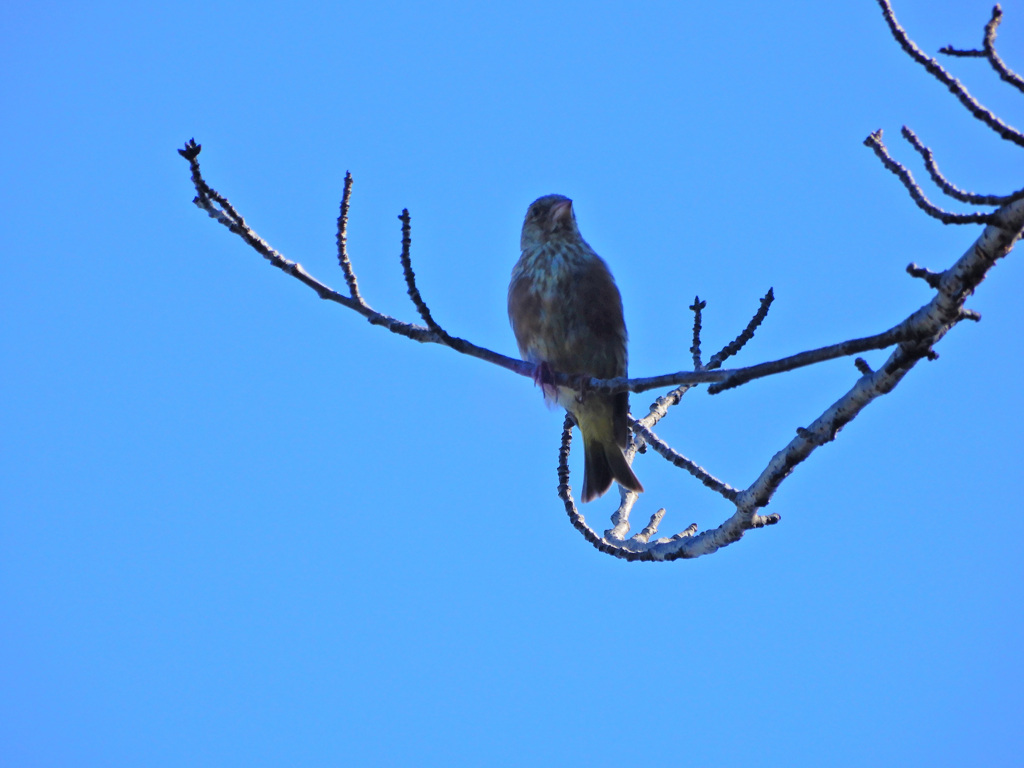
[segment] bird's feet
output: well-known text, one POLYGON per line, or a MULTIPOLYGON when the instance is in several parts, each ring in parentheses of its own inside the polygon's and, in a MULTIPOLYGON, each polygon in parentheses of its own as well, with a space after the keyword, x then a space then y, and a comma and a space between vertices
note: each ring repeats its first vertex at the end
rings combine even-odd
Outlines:
POLYGON ((554 382, 554 372, 550 365, 547 361, 541 361, 536 366, 533 376, 535 385, 540 386, 545 399, 553 401, 557 398, 557 387, 554 382))
POLYGON ((571 385, 576 391, 575 399, 579 403, 583 403, 586 399, 588 395, 591 376, 587 374, 578 374, 572 377, 571 385))

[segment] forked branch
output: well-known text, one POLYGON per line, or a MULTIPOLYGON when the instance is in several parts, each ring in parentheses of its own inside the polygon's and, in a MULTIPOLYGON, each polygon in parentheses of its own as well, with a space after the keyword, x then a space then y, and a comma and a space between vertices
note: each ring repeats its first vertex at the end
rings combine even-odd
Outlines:
MULTIPOLYGON (((403 222, 401 262, 410 297, 427 326, 408 323, 372 309, 359 293, 357 280, 347 249, 348 198, 344 197, 338 223, 339 262, 350 290, 350 296, 342 295, 308 273, 302 265, 288 259, 273 248, 250 227, 225 197, 216 192, 203 178, 198 159, 202 147, 191 139, 179 153, 190 163, 193 183, 197 192, 194 203, 242 239, 274 266, 308 286, 322 299, 338 303, 361 314, 372 324, 419 342, 441 344, 459 352, 499 366, 531 379, 535 377, 536 366, 532 363, 506 356, 451 335, 435 322, 416 285, 411 260, 407 210, 399 217, 403 222)), ((712 370, 709 366, 693 371, 681 371, 643 378, 590 379, 582 383, 588 391, 612 393, 622 391, 642 392, 667 386, 725 382, 736 376, 742 376, 744 381, 780 373, 835 358, 892 345, 897 340, 888 331, 878 335, 837 345, 832 345, 751 368, 712 370)), ((579 377, 552 371, 552 383, 572 387, 580 385, 579 377)), ((755 325, 738 338, 750 339, 755 325)), ((346 189, 351 191, 351 177, 346 174, 346 189)))
POLYGON ((948 196, 959 201, 976 205, 999 206, 1024 198, 1024 188, 1008 195, 984 195, 967 192, 960 189, 947 180, 940 171, 934 157, 933 151, 922 143, 915 133, 908 126, 902 126, 901 134, 921 156, 934 183, 948 196))
MULTIPOLYGON (((699 533, 695 523, 669 538, 653 539, 667 511, 660 507, 641 531, 630 537, 630 514, 639 496, 620 488, 620 502, 611 519, 613 527, 600 535, 589 526, 573 501, 568 464, 574 422, 566 417, 559 450, 558 491, 573 525, 599 550, 627 560, 664 561, 707 555, 741 538, 746 531, 779 522, 779 514, 760 514, 784 479, 817 448, 829 442, 874 399, 891 391, 921 359, 935 359, 934 345, 960 321, 981 319, 964 305, 998 259, 1008 255, 1024 229, 1024 190, 1005 196, 965 193, 942 176, 931 151, 906 127, 902 134, 921 156, 933 181, 950 197, 969 204, 999 206, 996 211, 959 214, 941 210, 925 197, 909 170, 892 158, 877 131, 865 140, 888 169, 898 176, 920 208, 944 223, 987 225, 978 239, 950 268, 937 273, 912 263, 906 271, 926 281, 935 294, 930 301, 886 331, 747 367, 722 370, 721 365, 746 345, 765 318, 774 296, 769 290, 753 318, 735 339, 702 364, 701 335, 705 302, 695 297, 691 356, 694 369, 645 378, 578 381, 576 377, 553 371, 551 382, 592 392, 642 391, 674 386, 653 403, 644 417, 631 420, 632 437, 626 453, 629 460, 649 448, 702 483, 733 507, 731 515, 718 527, 699 533), (653 429, 694 385, 709 384, 712 395, 755 379, 870 350, 894 347, 885 363, 875 371, 860 357, 854 361, 859 376, 850 389, 777 452, 754 481, 740 491, 664 442, 653 429)), ((401 212, 402 242, 400 260, 409 295, 424 325, 412 324, 373 310, 362 297, 346 244, 352 177, 346 173, 337 229, 338 260, 348 287, 348 296, 338 293, 272 248, 245 221, 228 200, 210 187, 201 175, 198 160, 201 147, 192 140, 179 152, 189 162, 197 195, 194 202, 278 268, 310 287, 317 295, 355 311, 372 324, 422 343, 436 343, 533 379, 535 365, 503 355, 449 334, 434 318, 417 286, 411 260, 411 225, 408 210, 401 212)), ((1024 147, 1024 136, 980 105, 954 77, 918 49, 898 23, 888 0, 878 0, 891 32, 906 52, 945 85, 973 115, 1009 142, 1024 147)), ((1023 91, 1021 79, 1004 64, 994 48, 995 31, 1002 14, 996 5, 980 51, 942 50, 952 56, 986 57, 1005 81, 1023 91)))
POLYGON ((926 55, 909 37, 897 21, 889 0, 877 0, 890 31, 903 50, 945 86, 971 114, 1006 140, 1024 147, 1024 134, 1005 123, 976 100, 960 82, 947 71, 934 59, 926 55))
MULTIPOLYGON (((892 34, 906 53, 919 63, 951 92, 972 115, 1003 138, 1019 147, 1024 147, 1024 133, 1003 122, 976 100, 965 87, 935 60, 922 52, 897 21, 889 0, 877 0, 892 34)), ((929 215, 947 224, 991 223, 993 214, 980 212, 959 214, 943 210, 929 201, 906 167, 892 158, 882 140, 882 132, 879 128, 865 139, 864 144, 872 149, 886 168, 899 178, 917 205, 929 215)), ((962 202, 978 205, 1004 206, 1024 197, 1024 188, 1007 195, 980 195, 964 191, 947 180, 939 170, 931 149, 924 145, 910 128, 903 126, 902 135, 921 156, 933 181, 945 195, 962 202)), ((996 29, 1002 17, 1002 10, 996 4, 992 17, 985 28, 982 50, 960 50, 947 45, 939 51, 950 56, 987 58, 1003 80, 1018 89, 1024 91, 1024 80, 1005 65, 995 49, 996 29)))
POLYGON ((963 50, 948 46, 941 48, 938 52, 955 57, 967 57, 986 58, 1002 80, 1018 90, 1024 93, 1024 79, 1005 64, 996 50, 995 43, 997 29, 1002 19, 1002 9, 998 4, 993 7, 992 15, 984 30, 982 49, 963 50))

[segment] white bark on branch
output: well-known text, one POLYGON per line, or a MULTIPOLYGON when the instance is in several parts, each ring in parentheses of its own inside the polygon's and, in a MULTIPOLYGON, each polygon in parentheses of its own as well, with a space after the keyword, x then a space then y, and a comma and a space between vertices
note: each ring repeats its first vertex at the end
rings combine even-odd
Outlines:
MULTIPOLYGON (((626 560, 637 561, 667 561, 692 558, 709 554, 740 539, 746 531, 779 522, 779 515, 760 515, 759 510, 767 506, 782 481, 817 448, 835 439, 838 432, 876 398, 891 391, 921 358, 934 356, 932 348, 953 326, 965 319, 963 305, 998 260, 1008 254, 1024 230, 1024 200, 1018 200, 996 213, 998 223, 987 226, 980 237, 954 265, 940 275, 937 295, 901 323, 908 336, 919 341, 900 343, 880 369, 864 373, 848 391, 775 455, 753 483, 738 493, 697 466, 685 467, 706 485, 735 502, 735 513, 718 527, 698 534, 695 524, 673 537, 650 541, 665 513, 664 508, 656 512, 642 534, 627 540, 629 515, 637 495, 623 491, 619 509, 612 516, 614 527, 601 536, 588 526, 572 499, 566 463, 569 448, 570 424, 565 426, 560 457, 560 493, 572 523, 599 550, 626 560)), ((650 433, 645 419, 634 423, 634 439, 642 440, 650 433)))
MULTIPOLYGON (((907 127, 903 134, 921 157, 940 191, 963 202, 1002 206, 992 212, 957 214, 944 211, 929 202, 908 169, 891 157, 877 130, 865 141, 926 213, 948 224, 985 223, 985 229, 973 245, 948 270, 936 272, 911 264, 906 271, 923 280, 936 292, 933 299, 887 331, 743 368, 721 369, 721 365, 749 342, 766 316, 774 295, 769 291, 755 315, 736 339, 702 364, 700 336, 704 301, 694 300, 693 344, 690 349, 694 370, 636 379, 584 380, 553 371, 550 382, 579 389, 582 398, 593 392, 642 391, 671 386, 676 388, 659 398, 643 418, 631 420, 632 438, 625 455, 629 461, 649 447, 734 505, 732 515, 716 528, 699 533, 695 523, 669 538, 653 539, 667 511, 658 508, 642 531, 629 538, 629 517, 639 495, 620 488, 620 504, 612 516, 612 528, 599 535, 587 523, 572 499, 568 463, 573 423, 568 415, 564 424, 558 462, 559 492, 572 524, 599 550, 627 560, 662 561, 693 558, 712 553, 740 539, 746 531, 779 522, 779 514, 761 514, 784 479, 816 449, 835 439, 840 430, 876 398, 893 390, 921 358, 937 358, 933 348, 959 321, 981 319, 978 314, 964 305, 998 260, 1008 254, 1024 230, 1024 190, 1005 196, 968 194, 942 177, 932 153, 907 127), (861 358, 854 361, 860 375, 851 388, 770 459, 761 474, 745 489, 738 490, 665 444, 653 431, 656 425, 693 385, 710 384, 709 393, 715 394, 759 378, 870 350, 895 347, 886 362, 874 372, 861 358)), ((347 227, 352 180, 347 173, 338 221, 338 260, 349 289, 348 297, 335 291, 272 248, 246 222, 230 203, 204 181, 197 161, 201 147, 191 140, 180 153, 189 161, 197 194, 194 203, 237 235, 272 264, 314 290, 320 298, 338 303, 362 315, 369 322, 419 342, 439 344, 534 379, 537 372, 534 364, 505 356, 451 335, 435 321, 417 286, 410 255, 411 233, 409 211, 403 210, 401 263, 409 295, 426 326, 407 323, 371 309, 362 296, 347 250, 347 227)), ((908 54, 944 85, 978 120, 1010 142, 1024 147, 1024 135, 981 106, 955 78, 913 44, 897 21, 888 0, 877 0, 894 37, 908 54)), ((1016 87, 1023 81, 1000 60, 994 48, 995 29, 1001 16, 997 7, 986 29, 984 51, 970 52, 942 49, 950 55, 987 57, 1005 81, 1016 87)))

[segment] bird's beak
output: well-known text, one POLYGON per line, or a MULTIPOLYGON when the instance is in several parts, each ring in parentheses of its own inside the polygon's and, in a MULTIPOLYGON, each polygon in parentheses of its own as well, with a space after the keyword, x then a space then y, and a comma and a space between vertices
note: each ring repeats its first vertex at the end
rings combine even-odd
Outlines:
POLYGON ((553 224, 557 225, 571 221, 572 215, 572 200, 566 200, 556 203, 551 212, 551 220, 553 224))

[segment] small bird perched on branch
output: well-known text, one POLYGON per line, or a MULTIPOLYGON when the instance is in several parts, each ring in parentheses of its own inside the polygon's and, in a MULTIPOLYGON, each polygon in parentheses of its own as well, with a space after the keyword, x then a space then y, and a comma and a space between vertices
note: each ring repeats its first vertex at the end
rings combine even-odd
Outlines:
POLYGON ((603 380, 627 375, 627 337, 620 294, 606 264, 580 236, 570 198, 555 194, 542 197, 530 204, 522 228, 521 255, 512 272, 508 298, 509 317, 522 358, 538 365, 535 377, 548 401, 555 401, 573 416, 583 436, 585 461, 582 501, 586 503, 606 493, 613 480, 633 492, 644 491, 623 453, 627 440, 628 391, 612 394, 584 393, 550 383, 551 371, 603 380))

